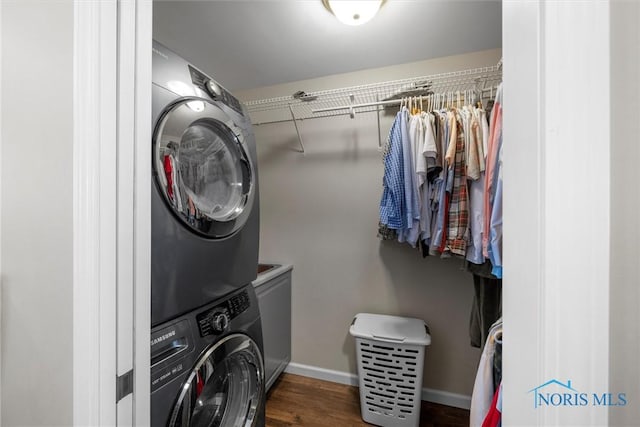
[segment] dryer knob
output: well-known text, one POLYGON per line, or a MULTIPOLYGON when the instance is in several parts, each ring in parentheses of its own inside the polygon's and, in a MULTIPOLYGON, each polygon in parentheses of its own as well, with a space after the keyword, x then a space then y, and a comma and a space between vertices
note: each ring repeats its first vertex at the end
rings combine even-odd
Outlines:
POLYGON ((219 312, 212 315, 210 321, 213 331, 218 334, 225 332, 229 325, 229 316, 225 313, 219 312))
POLYGON ((206 88, 209 93, 212 97, 212 98, 216 99, 221 96, 222 92, 221 88, 220 87, 216 82, 212 80, 208 80, 206 83, 206 88))

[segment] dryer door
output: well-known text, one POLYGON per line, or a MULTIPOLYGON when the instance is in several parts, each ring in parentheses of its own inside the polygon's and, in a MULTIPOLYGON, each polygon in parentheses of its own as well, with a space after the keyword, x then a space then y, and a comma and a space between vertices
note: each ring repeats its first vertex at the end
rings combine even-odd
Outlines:
POLYGON ((241 334, 233 334, 224 338, 205 351, 197 361, 192 371, 180 389, 180 393, 169 419, 169 426, 192 427, 200 426, 215 427, 252 427, 257 426, 261 409, 264 404, 264 374, 262 358, 257 344, 248 336, 241 334))
POLYGON ((154 157, 153 166, 156 185, 168 207, 183 224, 195 232, 210 238, 221 238, 232 234, 243 226, 249 216, 253 202, 255 178, 254 167, 247 149, 243 132, 222 109, 212 102, 199 98, 183 98, 165 110, 154 131, 154 157))

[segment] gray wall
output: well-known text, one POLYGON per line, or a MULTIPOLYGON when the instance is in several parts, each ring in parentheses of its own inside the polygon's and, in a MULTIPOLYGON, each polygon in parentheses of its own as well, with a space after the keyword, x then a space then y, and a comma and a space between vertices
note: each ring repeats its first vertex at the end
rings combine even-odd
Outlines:
MULTIPOLYGON (((461 270, 460 260, 423 259, 418 251, 398 242, 382 242, 376 237, 383 168, 378 143, 378 131, 374 114, 366 113, 351 119, 343 117, 314 119, 301 122, 300 127, 306 148, 305 155, 300 152, 292 122, 256 126, 261 196, 261 260, 293 264, 293 362, 350 373, 356 373, 354 343, 348 332, 349 323, 357 312, 370 312, 423 318, 431 328, 432 342, 426 353, 424 387, 471 396, 480 351, 469 346, 468 326, 472 297, 472 278, 461 270)), ((289 95, 299 90, 310 91, 411 77, 475 67, 495 65, 501 57, 500 49, 317 79, 236 93, 243 100, 289 95)), ((385 141, 393 116, 383 117, 380 128, 385 141)))
POLYGON ((2 1, 2 119, 1 211, 2 297, 2 424, 6 426, 27 425, 72 425, 72 188, 73 5, 71 1, 2 1))
POLYGON ((610 309, 610 391, 626 392, 629 405, 623 408, 612 408, 609 412, 610 425, 624 426, 637 424, 640 417, 640 407, 637 402, 640 397, 640 370, 638 366, 640 354, 640 288, 637 281, 640 276, 640 248, 637 241, 640 236, 640 168, 640 145, 637 140, 640 135, 640 122, 637 115, 640 110, 640 50, 640 2, 616 2, 611 4, 611 176, 610 309))

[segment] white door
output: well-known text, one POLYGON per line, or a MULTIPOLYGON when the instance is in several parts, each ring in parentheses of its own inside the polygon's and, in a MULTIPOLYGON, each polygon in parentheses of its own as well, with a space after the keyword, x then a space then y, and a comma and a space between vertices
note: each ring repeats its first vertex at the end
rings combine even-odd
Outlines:
POLYGON ((74 425, 149 425, 150 250, 150 204, 151 78, 152 1, 148 0, 111 0, 96 2, 76 0, 74 4, 74 339, 74 425))

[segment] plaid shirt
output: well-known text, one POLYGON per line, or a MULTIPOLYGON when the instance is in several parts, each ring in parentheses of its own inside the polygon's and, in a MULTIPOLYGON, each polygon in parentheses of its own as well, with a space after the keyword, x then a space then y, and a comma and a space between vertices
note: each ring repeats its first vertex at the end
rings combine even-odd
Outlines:
POLYGON ((451 144, 455 144, 455 153, 453 157, 453 164, 449 166, 453 169, 453 185, 450 198, 446 248, 445 249, 456 255, 464 256, 468 239, 469 211, 468 195, 465 158, 465 140, 462 122, 456 111, 455 126, 452 126, 451 139, 451 144))
POLYGON ((407 228, 405 196, 405 180, 403 166, 403 152, 401 130, 401 126, 402 114, 398 113, 390 131, 383 156, 384 166, 383 189, 379 210, 380 220, 379 232, 381 236, 388 236, 388 232, 384 230, 387 229, 401 230, 407 228))

